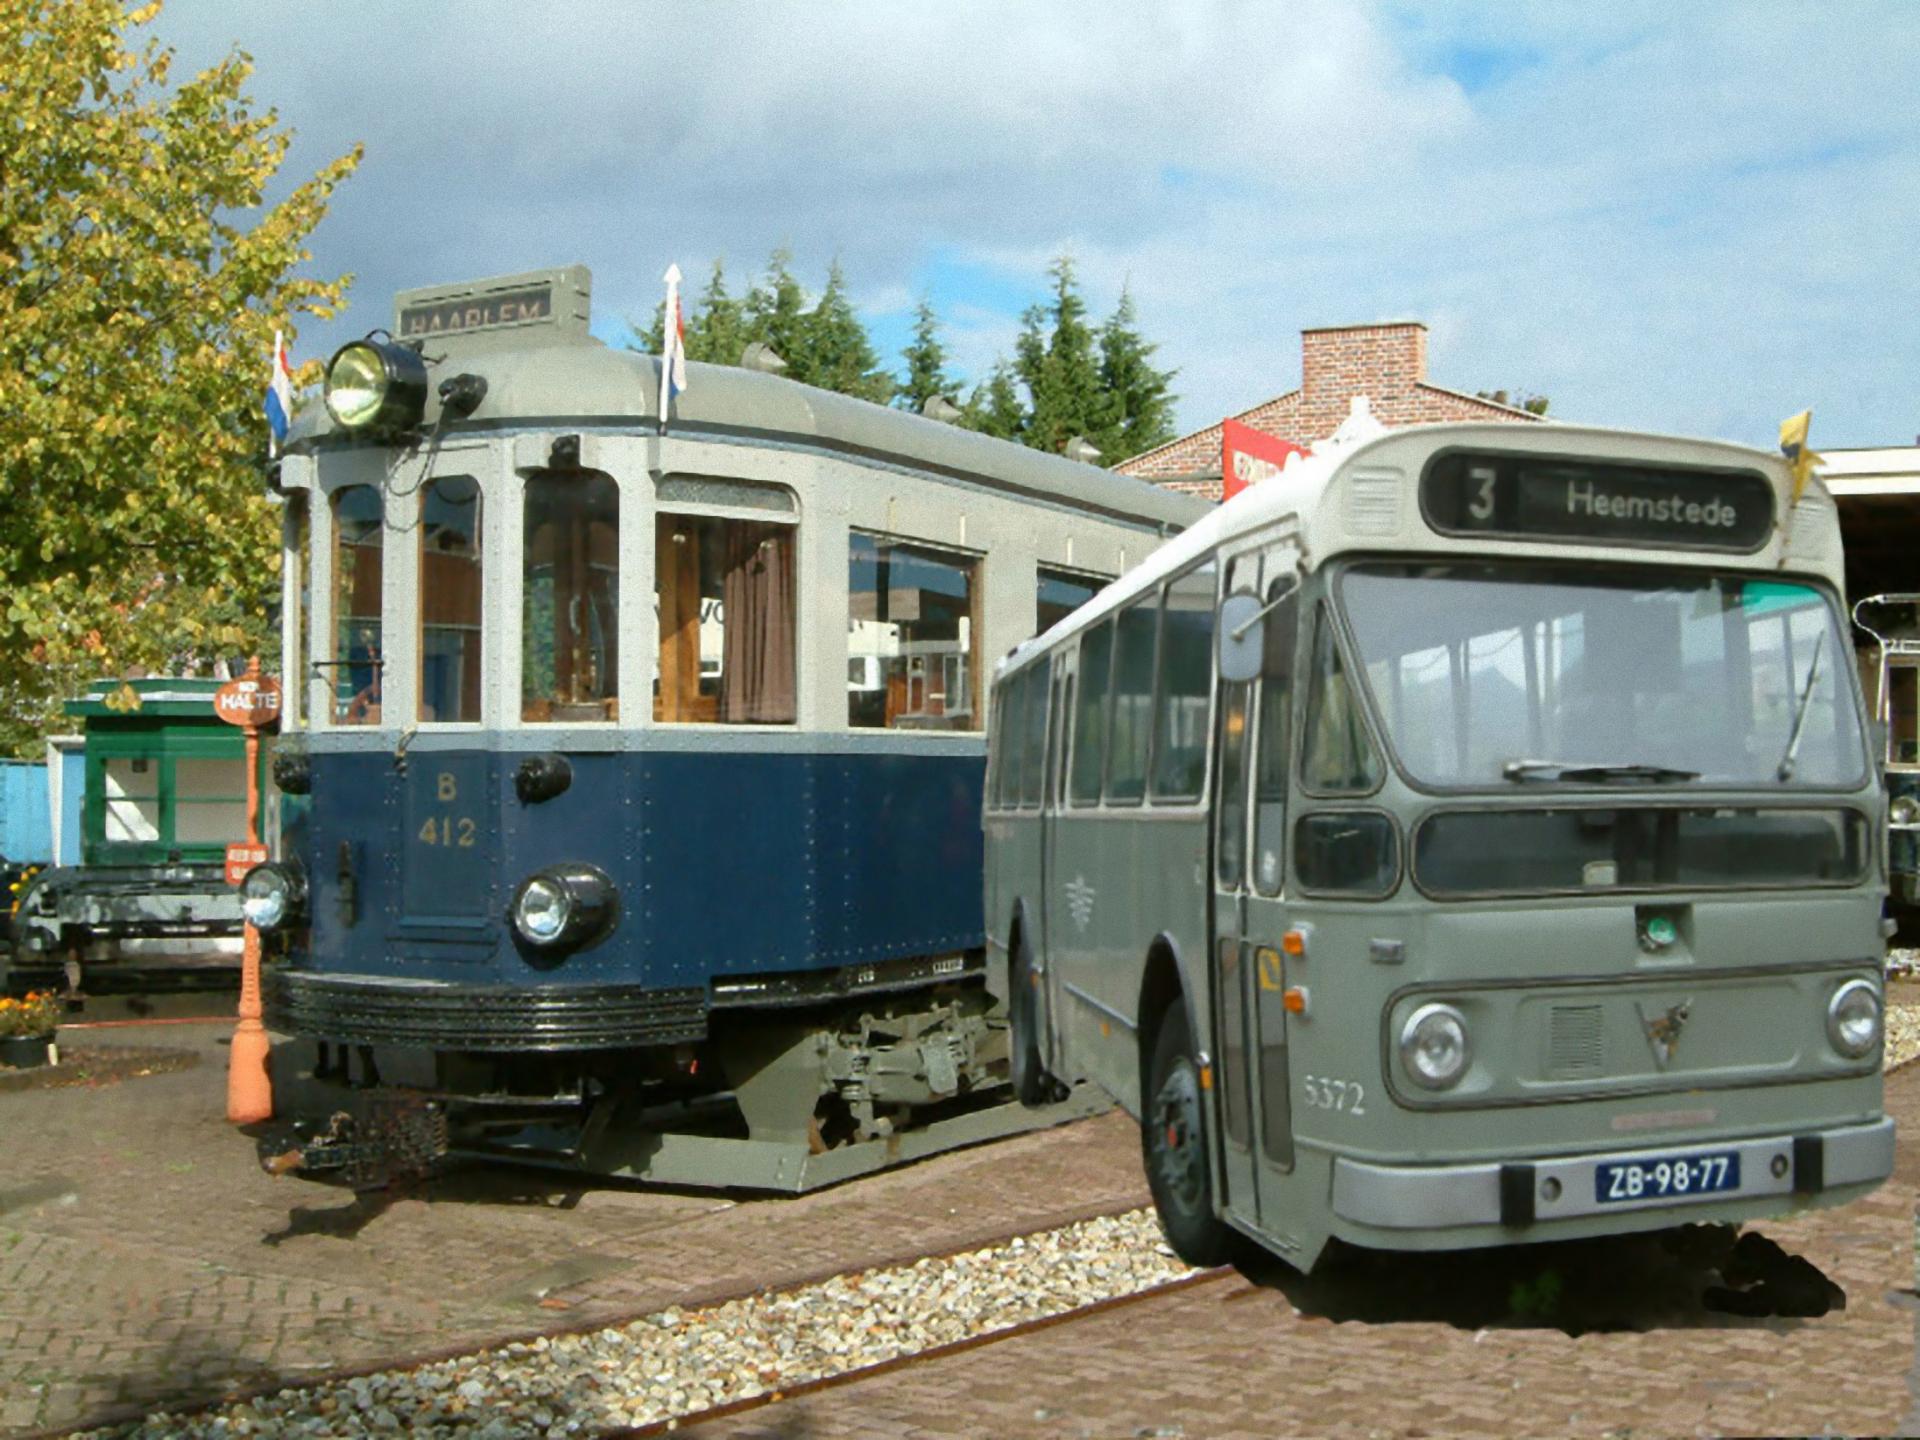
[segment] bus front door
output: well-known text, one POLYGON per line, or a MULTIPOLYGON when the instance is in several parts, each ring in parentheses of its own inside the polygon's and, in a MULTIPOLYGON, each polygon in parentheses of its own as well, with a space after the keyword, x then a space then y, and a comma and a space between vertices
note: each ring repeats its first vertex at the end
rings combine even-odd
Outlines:
MULTIPOLYGON (((1214 805, 1214 886, 1211 955, 1210 1047, 1215 1057, 1216 1132, 1220 1137, 1220 1208, 1256 1225, 1259 1219, 1253 1145, 1252 1003, 1246 862, 1249 828, 1248 808, 1254 686, 1246 681, 1220 683, 1214 805)), ((1196 1033, 1203 1031, 1203 1016, 1193 1016, 1196 1033)))

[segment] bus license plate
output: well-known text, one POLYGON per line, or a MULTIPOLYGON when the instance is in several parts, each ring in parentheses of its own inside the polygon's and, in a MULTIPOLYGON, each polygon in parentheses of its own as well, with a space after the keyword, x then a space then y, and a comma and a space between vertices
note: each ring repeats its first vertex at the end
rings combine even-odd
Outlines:
POLYGON ((1599 1163, 1595 1170, 1596 1201, 1602 1203, 1650 1201, 1737 1190, 1740 1184, 1740 1158, 1738 1152, 1716 1152, 1670 1158, 1599 1163))

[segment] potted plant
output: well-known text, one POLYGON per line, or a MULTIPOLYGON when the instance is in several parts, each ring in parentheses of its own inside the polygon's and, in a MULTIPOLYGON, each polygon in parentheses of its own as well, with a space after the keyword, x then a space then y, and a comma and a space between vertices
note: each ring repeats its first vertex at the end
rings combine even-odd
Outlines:
POLYGON ((54 1041, 60 1011, 58 1001, 53 991, 29 992, 24 998, 0 997, 0 1067, 25 1068, 57 1063, 54 1041))

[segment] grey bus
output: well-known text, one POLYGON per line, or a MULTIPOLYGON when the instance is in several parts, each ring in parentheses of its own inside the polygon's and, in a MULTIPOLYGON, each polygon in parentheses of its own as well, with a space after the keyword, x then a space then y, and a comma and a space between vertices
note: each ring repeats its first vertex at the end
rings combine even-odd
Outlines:
POLYGON ((999 665, 991 721, 985 896, 991 940, 1008 965, 1015 1089, 1030 1104, 1091 1078, 1140 1120, 1149 1185, 1170 1244, 1190 1263, 1219 1263, 1244 1236, 1308 1270, 1332 1241, 1387 1251, 1457 1249, 1766 1217, 1860 1197, 1891 1173, 1894 1134, 1881 1097, 1886 811, 1843 624, 1841 544, 1834 503, 1816 478, 1800 489, 1779 457, 1731 445, 1586 428, 1455 425, 1358 432, 1344 433, 1212 514, 999 665))

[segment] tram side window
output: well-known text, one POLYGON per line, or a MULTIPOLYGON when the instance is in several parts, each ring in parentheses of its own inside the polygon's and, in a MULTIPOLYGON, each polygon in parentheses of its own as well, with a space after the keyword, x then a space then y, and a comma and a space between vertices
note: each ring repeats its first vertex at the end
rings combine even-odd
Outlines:
POLYGON ((1022 808, 1038 808, 1042 802, 1044 790, 1045 761, 1049 710, 1049 668, 1044 662, 1028 670, 1023 679, 1026 701, 1023 711, 1023 728, 1020 803, 1022 808))
POLYGON ((522 720, 529 722, 610 722, 618 719, 618 489, 611 477, 597 472, 551 472, 532 475, 526 483, 523 537, 522 720))
POLYGON ((1070 776, 1070 794, 1074 804, 1097 804, 1100 799, 1103 767, 1107 747, 1108 695, 1115 623, 1109 618, 1086 632, 1081 641, 1079 670, 1080 684, 1070 776))
POLYGON ((1308 789, 1323 793, 1365 793, 1377 787, 1383 778, 1381 760, 1370 739, 1353 689, 1345 671, 1329 613, 1323 604, 1317 613, 1311 676, 1305 715, 1303 782, 1308 789))
POLYGON ((794 527, 790 524, 664 513, 657 517, 655 578, 660 648, 654 703, 657 721, 747 724, 791 724, 796 718, 796 595, 794 527))
POLYGON ((283 522, 283 547, 292 584, 290 588, 294 613, 288 617, 285 629, 287 648, 283 671, 287 679, 287 720, 295 726, 304 724, 308 715, 308 674, 305 662, 309 641, 306 631, 311 611, 311 578, 310 555, 311 517, 309 496, 306 491, 294 491, 288 495, 283 522))
POLYGON ((334 723, 344 725, 374 725, 380 723, 384 651, 382 629, 382 587, 384 527, 384 499, 379 487, 357 484, 337 491, 333 499, 333 552, 332 615, 334 646, 329 672, 334 698, 334 723))
POLYGON ((1037 571, 1036 618, 1036 635, 1043 633, 1092 598, 1106 582, 1092 577, 1041 567, 1037 571))
POLYGON ((1207 731, 1210 715, 1216 569, 1209 562, 1172 581, 1167 588, 1161 629, 1152 793, 1156 801, 1191 801, 1199 798, 1204 786, 1207 731))
POLYGON ((979 639, 977 563, 974 558, 854 532, 849 538, 848 723, 852 727, 973 730, 981 723, 974 700, 977 688, 979 639))
POLYGON ((478 722, 481 717, 482 597, 481 488, 471 476, 438 477, 421 493, 419 607, 421 630, 418 719, 423 722, 478 722))
POLYGON ((1157 594, 1147 594, 1126 608, 1118 616, 1109 733, 1110 758, 1105 794, 1109 802, 1139 803, 1145 791, 1153 706, 1155 643, 1159 611, 1157 594))

